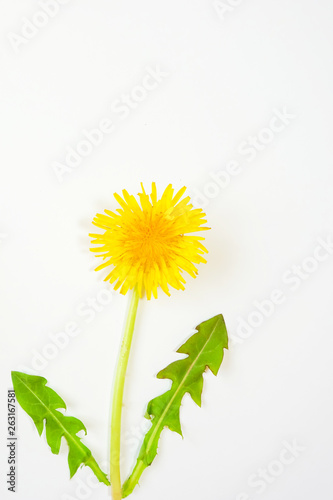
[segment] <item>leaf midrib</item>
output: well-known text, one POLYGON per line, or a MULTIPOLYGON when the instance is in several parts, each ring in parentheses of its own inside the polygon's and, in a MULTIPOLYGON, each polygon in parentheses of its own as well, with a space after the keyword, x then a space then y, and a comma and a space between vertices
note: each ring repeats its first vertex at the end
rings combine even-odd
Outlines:
POLYGON ((53 412, 46 405, 30 387, 19 377, 18 377, 20 381, 33 395, 47 411, 55 420, 60 427, 64 430, 64 434, 67 440, 67 435, 72 443, 73 442, 76 447, 82 452, 86 454, 84 449, 81 445, 80 441, 77 441, 63 425, 61 422, 53 412))
MULTIPOLYGON (((156 426, 147 444, 146 449, 146 454, 148 455, 153 441, 163 421, 166 414, 169 410, 172 404, 189 375, 197 361, 198 360, 215 331, 219 320, 219 318, 217 318, 216 322, 208 338, 190 366, 189 367, 182 381, 177 388, 174 393, 170 400, 165 409, 157 421, 156 426)), ((156 423, 154 421, 153 425, 156 423)))

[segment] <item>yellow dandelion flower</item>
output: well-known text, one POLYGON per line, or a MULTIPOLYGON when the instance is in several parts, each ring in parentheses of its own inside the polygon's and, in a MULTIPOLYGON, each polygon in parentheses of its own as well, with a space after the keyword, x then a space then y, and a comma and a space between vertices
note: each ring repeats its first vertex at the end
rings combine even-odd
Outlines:
POLYGON ((210 228, 201 226, 206 222, 202 209, 194 209, 189 196, 182 198, 187 188, 183 187, 175 194, 171 184, 167 186, 161 198, 157 199, 156 185, 152 182, 152 194, 147 195, 141 183, 142 192, 138 194, 140 203, 124 189, 122 193, 123 197, 113 194, 121 208, 116 209, 116 213, 105 209, 105 214, 97 214, 93 221, 94 225, 104 230, 104 234, 91 234, 93 244, 100 245, 91 249, 98 256, 103 257, 104 262, 96 268, 96 272, 108 266, 114 266, 104 280, 115 284, 114 289, 120 289, 121 294, 126 294, 129 289, 137 288, 140 298, 145 294, 149 300, 152 295, 157 299, 157 290, 159 286, 169 296, 169 285, 176 289, 184 289, 185 280, 181 272, 185 271, 195 279, 198 271, 195 264, 207 262, 202 255, 207 251, 201 242, 204 238, 192 234, 210 228))

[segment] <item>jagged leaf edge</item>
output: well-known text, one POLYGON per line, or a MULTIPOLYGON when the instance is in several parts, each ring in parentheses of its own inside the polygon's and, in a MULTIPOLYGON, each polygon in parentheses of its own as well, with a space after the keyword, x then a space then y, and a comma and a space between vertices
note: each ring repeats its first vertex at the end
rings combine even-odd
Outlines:
MULTIPOLYGON (((172 382, 171 388, 167 391, 149 401, 145 415, 146 418, 150 420, 152 424, 146 433, 143 443, 140 449, 138 458, 135 466, 131 474, 125 482, 123 486, 123 498, 124 498, 131 494, 139 479, 144 469, 148 466, 150 466, 157 453, 158 442, 162 431, 165 427, 165 426, 161 428, 157 436, 157 441, 156 452, 152 460, 148 461, 144 455, 144 449, 154 425, 154 418, 149 409, 151 406, 152 402, 162 397, 169 392, 172 391, 173 381, 171 378, 172 382), (136 468, 139 469, 137 480, 134 485, 130 483, 132 476, 134 476, 136 468)), ((211 318, 202 322, 195 328, 195 332, 181 345, 177 352, 187 354, 187 357, 183 359, 175 361, 156 374, 158 378, 169 378, 160 375, 168 370, 170 366, 175 365, 189 358, 191 356, 186 351, 186 346, 190 345, 191 339, 200 333, 201 327, 211 321, 216 320, 216 324, 220 323, 221 329, 221 333, 223 337, 221 341, 221 360, 218 367, 212 368, 206 365, 202 372, 203 375, 207 367, 216 376, 222 363, 224 355, 223 351, 228 348, 228 335, 224 319, 222 314, 219 314, 211 318)), ((179 426, 179 430, 175 429, 170 429, 182 435, 181 429, 179 426)), ((195 403, 200 406, 199 402, 190 394, 195 403)), ((180 401, 179 408, 184 395, 189 391, 186 391, 182 396, 180 401)))
MULTIPOLYGON (((67 410, 66 402, 48 385, 48 381, 43 377, 35 375, 31 375, 21 372, 11 371, 13 386, 16 395, 16 399, 22 408, 30 417, 33 421, 40 436, 44 429, 47 431, 47 418, 38 419, 38 415, 28 411, 23 403, 22 395, 18 389, 18 382, 24 385, 25 388, 30 390, 35 397, 39 400, 55 420, 59 421, 61 427, 63 427, 60 419, 71 419, 71 421, 80 427, 73 435, 66 427, 59 439, 65 438, 69 448, 68 459, 70 474, 71 479, 77 471, 79 467, 85 465, 91 468, 99 481, 109 486, 110 484, 106 474, 99 467, 91 452, 81 441, 81 438, 76 434, 82 429, 87 435, 87 431, 82 421, 74 417, 66 415, 58 411, 59 408, 67 410), (46 392, 51 395, 58 401, 55 409, 49 409, 44 401, 40 399, 20 377, 21 375, 28 381, 33 379, 41 384, 39 385, 48 391, 46 392), (82 452, 86 456, 85 460, 77 462, 73 453, 73 449, 69 441, 74 441, 75 445, 80 447, 82 452)), ((60 443, 58 447, 52 448, 51 444, 46 440, 51 449, 52 453, 59 454, 60 448, 60 443)))

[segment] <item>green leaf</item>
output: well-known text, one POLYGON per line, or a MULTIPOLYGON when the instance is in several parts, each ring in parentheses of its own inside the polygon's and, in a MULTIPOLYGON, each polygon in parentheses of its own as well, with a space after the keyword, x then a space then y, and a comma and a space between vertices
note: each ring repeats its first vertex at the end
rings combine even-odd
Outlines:
POLYGON ((187 354, 186 358, 173 362, 156 375, 161 379, 170 379, 172 383, 170 390, 148 402, 146 417, 151 419, 152 424, 145 437, 135 466, 132 473, 123 486, 123 497, 128 496, 132 492, 145 468, 151 464, 157 453, 158 444, 161 432, 166 427, 182 435, 179 413, 182 397, 188 392, 196 404, 201 406, 201 397, 203 385, 203 374, 208 367, 215 376, 217 374, 223 358, 223 349, 228 347, 228 335, 223 317, 221 314, 199 324, 196 328, 197 332, 192 336, 179 348, 177 352, 187 354))
POLYGON ((31 375, 15 371, 12 371, 12 378, 14 389, 16 394, 17 400, 23 409, 33 420, 40 436, 42 434, 45 420, 46 438, 53 454, 59 454, 62 437, 65 437, 69 447, 68 461, 71 478, 75 474, 81 464, 89 466, 100 481, 107 485, 110 484, 106 476, 101 470, 92 455, 90 450, 82 443, 77 433, 82 430, 87 433, 84 424, 78 419, 74 417, 64 415, 57 409, 66 409, 66 405, 62 398, 53 390, 46 386, 47 380, 43 377, 31 375))

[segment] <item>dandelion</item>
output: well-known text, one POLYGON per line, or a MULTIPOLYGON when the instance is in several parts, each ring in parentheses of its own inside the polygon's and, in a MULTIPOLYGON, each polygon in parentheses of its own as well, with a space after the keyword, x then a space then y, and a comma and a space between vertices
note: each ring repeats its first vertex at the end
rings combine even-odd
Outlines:
POLYGON ((117 214, 106 209, 104 214, 97 214, 93 222, 95 226, 105 230, 104 234, 91 234, 93 244, 100 245, 91 249, 98 256, 103 257, 104 262, 96 268, 96 272, 110 266, 114 267, 104 280, 115 284, 114 288, 124 295, 130 289, 138 288, 139 297, 143 296, 145 291, 148 301, 152 295, 156 298, 158 286, 169 296, 169 285, 178 290, 184 290, 185 281, 182 272, 186 271, 189 275, 195 278, 197 274, 196 264, 207 262, 202 255, 207 251, 200 241, 205 238, 191 235, 210 228, 200 226, 206 222, 202 209, 194 209, 190 202, 190 197, 181 199, 186 189, 185 186, 175 194, 171 184, 166 188, 160 200, 157 199, 156 186, 153 182, 150 198, 146 193, 142 185, 142 193, 139 193, 140 205, 133 195, 129 195, 125 189, 122 193, 123 198, 116 194, 114 195, 121 208, 117 209, 117 214))
POLYGON ((120 449, 121 417, 125 377, 134 328, 139 299, 145 295, 149 301, 153 295, 157 299, 158 287, 170 296, 169 286, 179 290, 184 290, 185 281, 183 271, 195 278, 198 272, 196 265, 207 261, 202 257, 207 251, 201 242, 204 238, 194 234, 210 228, 203 226, 206 222, 202 209, 193 208, 189 196, 182 198, 187 188, 183 187, 175 194, 171 184, 167 186, 160 199, 157 198, 156 184, 152 182, 152 193, 148 196, 141 184, 142 191, 139 195, 139 201, 125 190, 122 191, 123 198, 117 194, 113 195, 121 207, 114 212, 105 209, 104 214, 97 214, 93 221, 94 225, 104 230, 104 234, 91 234, 93 244, 99 245, 91 249, 97 256, 102 257, 104 262, 95 269, 97 271, 111 266, 111 270, 105 278, 122 294, 126 294, 129 290, 133 290, 116 372, 113 395, 111 421, 110 472, 113 499, 118 500, 122 498, 120 471, 120 449))

